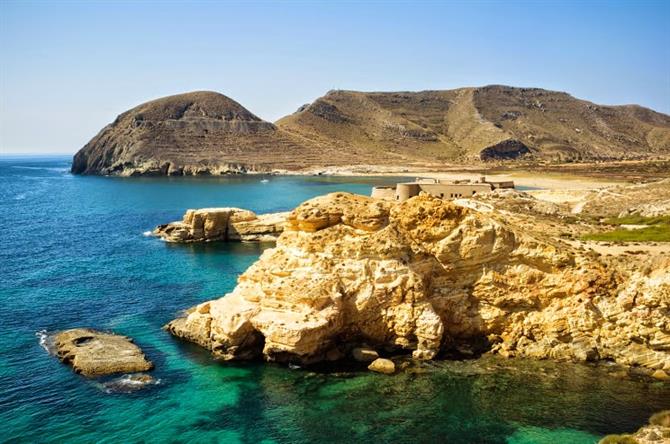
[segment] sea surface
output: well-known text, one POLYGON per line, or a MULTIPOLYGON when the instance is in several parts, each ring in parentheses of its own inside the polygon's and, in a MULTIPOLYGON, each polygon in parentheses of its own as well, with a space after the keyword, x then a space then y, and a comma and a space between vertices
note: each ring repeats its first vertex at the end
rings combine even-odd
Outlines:
POLYGON ((369 194, 371 185, 388 183, 390 179, 306 177, 158 178, 112 178, 71 176, 69 157, 0 157, 0 426, 0 442, 131 443, 135 442, 290 443, 368 442, 531 443, 593 443, 606 433, 635 431, 654 412, 670 406, 670 386, 642 380, 616 379, 606 367, 490 358, 474 361, 438 361, 392 377, 356 370, 329 372, 259 363, 220 363, 199 347, 176 340, 160 328, 189 306, 228 293, 238 277, 269 244, 240 243, 195 245, 171 245, 144 234, 158 224, 180 219, 186 208, 238 206, 261 213, 286 210, 311 197, 336 190, 369 194), (83 379, 46 352, 40 343, 46 332, 81 326, 113 331, 133 337, 157 367, 151 374, 160 382, 136 391, 122 379, 109 384, 83 379))

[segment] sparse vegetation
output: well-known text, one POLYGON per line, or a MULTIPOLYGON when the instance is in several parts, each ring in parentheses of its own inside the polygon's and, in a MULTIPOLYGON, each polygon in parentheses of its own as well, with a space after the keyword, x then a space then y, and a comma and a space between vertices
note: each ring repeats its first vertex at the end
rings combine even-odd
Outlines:
POLYGON ((631 215, 622 217, 610 218, 604 220, 604 223, 610 225, 647 225, 670 224, 670 216, 665 216, 647 217, 634 214, 635 215, 631 215))
POLYGON ((608 218, 603 222, 607 225, 621 227, 613 230, 587 234, 582 236, 582 240, 604 241, 611 242, 670 242, 670 216, 645 217, 638 215, 624 216, 626 217, 608 218), (621 228, 622 225, 643 225, 646 227, 635 229, 621 228))

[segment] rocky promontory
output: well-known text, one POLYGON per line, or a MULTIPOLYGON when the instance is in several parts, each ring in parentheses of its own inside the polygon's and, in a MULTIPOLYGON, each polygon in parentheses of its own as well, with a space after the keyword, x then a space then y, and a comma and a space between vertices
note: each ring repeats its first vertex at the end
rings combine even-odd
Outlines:
POLYGON ((146 357, 142 351, 130 338, 110 333, 106 333, 86 328, 77 328, 58 332, 49 339, 56 355, 62 362, 71 366, 75 372, 87 377, 96 377, 119 373, 133 373, 151 370, 154 366, 146 357))
POLYGON ((262 215, 257 215, 251 211, 238 208, 226 207, 220 208, 191 209, 186 211, 182 220, 157 226, 152 233, 168 242, 182 243, 220 241, 275 241, 283 230, 285 221, 289 213, 273 213, 262 215))
POLYGON ((650 259, 644 268, 621 267, 582 249, 510 222, 505 212, 492 209, 480 211, 422 194, 399 204, 345 193, 334 193, 304 202, 291 213, 274 249, 269 249, 239 278, 237 287, 228 295, 193 307, 186 316, 168 323, 167 329, 177 336, 201 345, 221 359, 247 359, 261 357, 271 361, 309 363, 351 355, 359 344, 367 344, 383 356, 410 352, 415 359, 432 359, 450 350, 481 350, 503 355, 583 361, 611 360, 624 365, 643 367, 658 375, 670 373, 670 259, 664 256, 650 259))
POLYGON ((105 127, 74 156, 71 172, 75 174, 92 174, 130 176, 137 175, 162 175, 173 176, 196 175, 214 175, 235 173, 266 172, 273 168, 290 167, 300 155, 301 145, 275 127, 272 123, 261 120, 234 100, 215 92, 201 91, 166 97, 145 103, 121 114, 110 124, 105 127))

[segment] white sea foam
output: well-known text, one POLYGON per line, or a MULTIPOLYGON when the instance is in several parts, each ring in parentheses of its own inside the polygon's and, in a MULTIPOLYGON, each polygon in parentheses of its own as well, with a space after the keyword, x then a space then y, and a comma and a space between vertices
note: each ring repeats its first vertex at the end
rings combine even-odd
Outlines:
POLYGON ((270 182, 269 181, 268 179, 262 179, 260 182, 265 184, 266 183, 270 182))
POLYGON ((127 393, 136 391, 144 388, 148 386, 157 385, 161 384, 161 380, 152 378, 147 380, 143 379, 138 379, 138 376, 147 376, 145 375, 141 375, 127 374, 120 377, 98 384, 101 389, 107 393, 127 393))
POLYGON ((20 193, 13 198, 16 200, 22 200, 26 198, 26 193, 20 193))
POLYGON ((146 237, 151 237, 153 235, 152 231, 145 231, 141 234, 146 237))
POLYGON ((51 354, 53 354, 53 344, 52 340, 50 336, 46 330, 40 330, 35 333, 38 339, 40 346, 46 351, 51 354))

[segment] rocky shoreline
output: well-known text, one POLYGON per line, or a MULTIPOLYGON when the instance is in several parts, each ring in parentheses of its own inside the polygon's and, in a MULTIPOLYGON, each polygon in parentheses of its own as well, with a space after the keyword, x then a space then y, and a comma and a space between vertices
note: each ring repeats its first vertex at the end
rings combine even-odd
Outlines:
POLYGON ((151 233, 168 242, 180 243, 223 241, 249 241, 274 242, 284 229, 284 225, 288 212, 257 215, 251 211, 238 208, 211 208, 187 210, 182 220, 157 226, 151 233))
POLYGON ((432 359, 454 349, 472 350, 473 344, 506 357, 523 356, 544 359, 587 361, 611 360, 624 365, 641 367, 662 380, 670 371, 670 328, 669 321, 670 261, 662 256, 646 270, 635 271, 604 262, 595 255, 539 234, 521 231, 509 224, 503 211, 480 212, 427 196, 418 196, 399 205, 341 192, 309 200, 291 212, 276 247, 265 251, 259 260, 240 276, 236 289, 225 297, 203 303, 165 326, 172 334, 205 347, 221 360, 262 358, 272 361, 306 364, 350 356, 358 345, 365 342, 388 355, 410 352, 415 359, 432 359))

